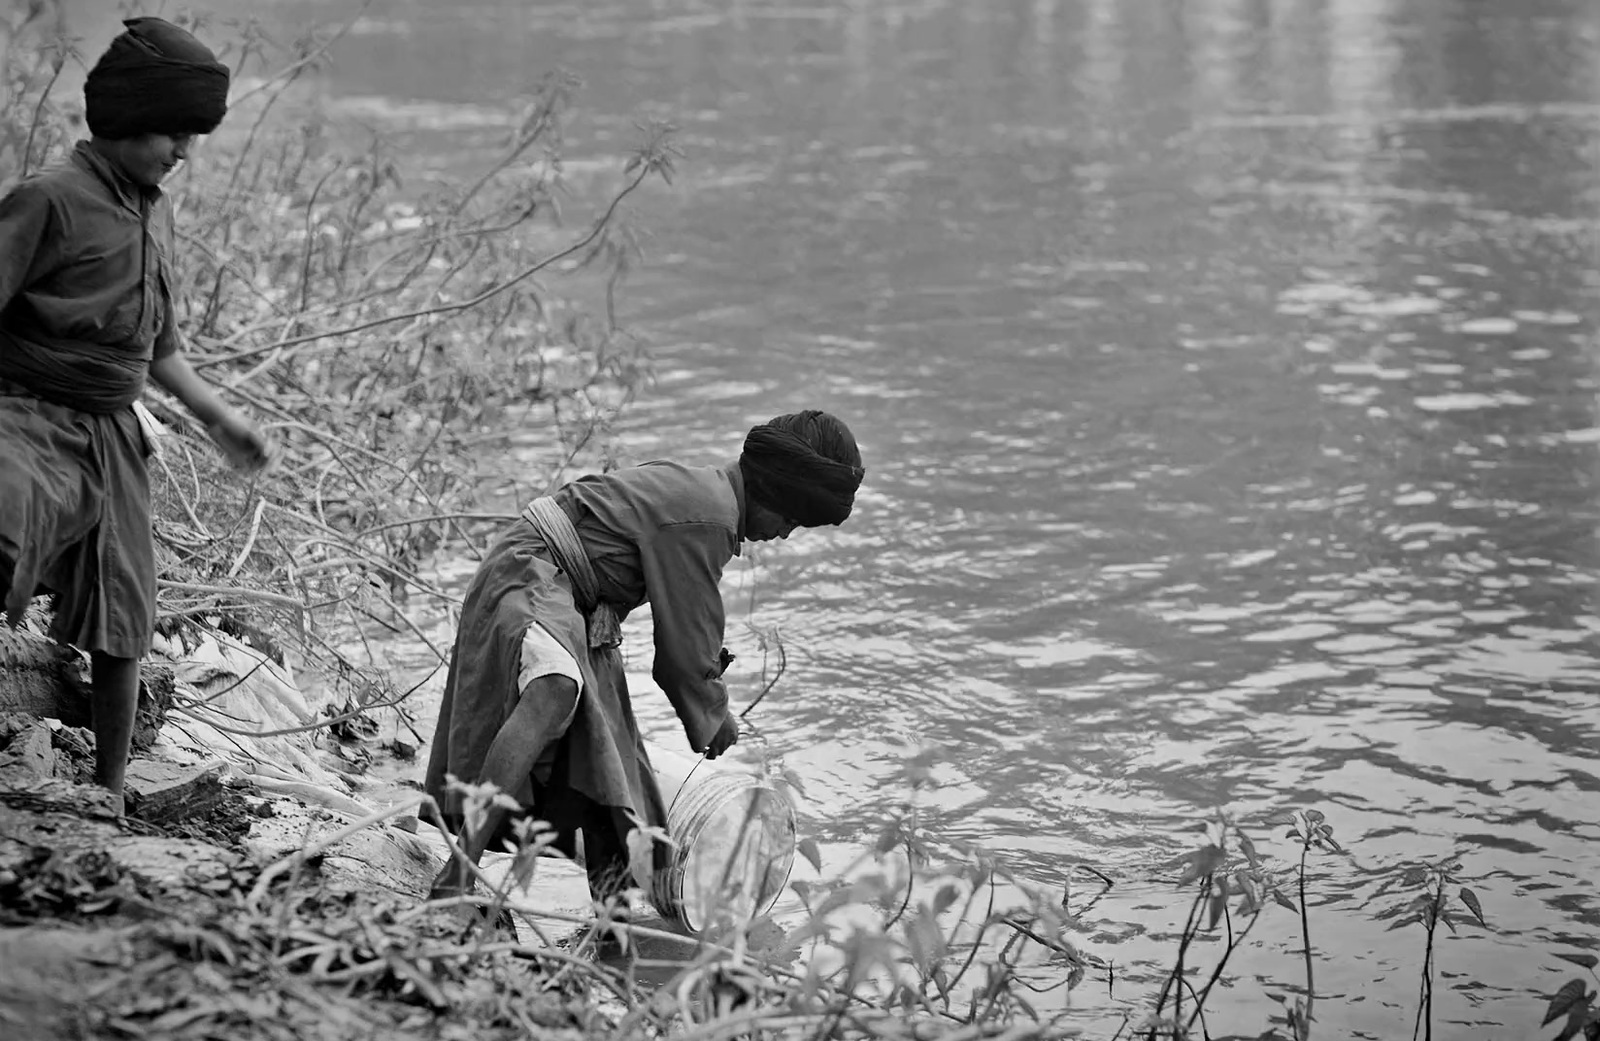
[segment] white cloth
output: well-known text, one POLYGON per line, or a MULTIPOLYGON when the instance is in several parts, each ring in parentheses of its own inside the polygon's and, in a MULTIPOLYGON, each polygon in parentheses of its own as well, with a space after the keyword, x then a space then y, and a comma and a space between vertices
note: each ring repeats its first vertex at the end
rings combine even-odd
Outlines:
POLYGON ((163 455, 164 437, 168 432, 166 426, 157 419, 141 401, 134 401, 132 408, 138 420, 145 441, 146 453, 148 457, 159 457, 163 455))
POLYGON ((523 691, 533 680, 550 675, 558 675, 570 678, 577 686, 581 697, 584 686, 581 670, 575 658, 546 630, 537 623, 528 626, 522 641, 518 674, 518 690, 523 691))

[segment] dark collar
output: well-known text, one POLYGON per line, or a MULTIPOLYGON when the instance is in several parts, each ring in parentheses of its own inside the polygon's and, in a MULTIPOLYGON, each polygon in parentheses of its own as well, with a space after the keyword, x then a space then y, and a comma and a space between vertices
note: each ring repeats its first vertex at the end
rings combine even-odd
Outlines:
POLYGON ((96 150, 88 140, 77 142, 72 153, 72 161, 106 185, 115 199, 137 215, 163 195, 159 188, 148 188, 135 184, 114 164, 96 150))

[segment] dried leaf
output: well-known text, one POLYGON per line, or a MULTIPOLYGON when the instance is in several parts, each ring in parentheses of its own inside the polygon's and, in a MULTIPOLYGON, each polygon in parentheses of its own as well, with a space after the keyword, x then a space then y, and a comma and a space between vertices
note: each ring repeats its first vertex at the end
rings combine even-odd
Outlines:
POLYGON ((792 768, 784 768, 781 773, 782 780, 803 797, 806 795, 800 774, 792 768))
POLYGON ((214 1017, 225 1018, 229 1010, 219 1001, 212 999, 207 1000, 193 1000, 184 1007, 170 1010, 150 1020, 140 1032, 146 1036, 167 1037, 174 1035, 177 1031, 200 1020, 214 1017))
POLYGON ((1186 856, 1188 864, 1177 883, 1180 887, 1205 876, 1213 874, 1225 861, 1225 855, 1221 849, 1214 845, 1207 845, 1192 852, 1186 856))
POLYGON ((1554 956, 1566 961, 1592 970, 1600 965, 1600 958, 1593 954, 1587 953, 1578 954, 1557 952, 1554 956))
POLYGON ((1215 929, 1226 911, 1226 896, 1222 894, 1215 894, 1209 902, 1209 915, 1208 928, 1215 929))
POLYGON ((1585 981, 1581 978, 1574 978, 1567 983, 1551 998, 1545 1015, 1539 1026, 1543 1027, 1568 1014, 1576 1007, 1580 1007, 1587 1000, 1587 990, 1585 981))
POLYGON ((1239 831, 1237 836, 1241 851, 1252 868, 1259 866, 1259 857, 1253 842, 1247 834, 1239 831))
POLYGON ((1481 926, 1487 928, 1479 898, 1470 888, 1462 887, 1459 894, 1461 900, 1470 910, 1481 926))
POLYGON ((385 952, 384 959, 394 975, 411 983, 426 1002, 435 1009, 444 1009, 450 1006, 449 1000, 432 980, 414 966, 394 952, 385 952))
POLYGON ((1554 1041, 1567 1041, 1578 1036, 1579 1031, 1583 1028, 1587 1016, 1582 1008, 1574 1008, 1568 1015, 1567 1022, 1556 1036, 1554 1041))
POLYGON ((831 889, 813 910, 813 918, 822 919, 832 912, 859 900, 861 895, 852 888, 831 889))
POLYGON ((1271 892, 1275 902, 1292 912, 1298 912, 1299 909, 1296 903, 1281 890, 1275 889, 1271 892))
POLYGON ((940 915, 947 911, 960 898, 961 892, 958 886, 948 883, 941 886, 935 895, 932 907, 934 915, 940 915))
POLYGON ((912 958, 913 964, 926 975, 938 962, 944 952, 944 937, 936 921, 930 916, 919 914, 909 923, 904 933, 904 940, 912 958))
POLYGON ((797 850, 812 867, 816 871, 820 872, 822 867, 820 851, 815 840, 811 838, 804 838, 797 843, 797 850))
POLYGON ((626 836, 630 873, 636 885, 647 892, 652 889, 654 872, 654 839, 646 830, 636 828, 629 831, 626 836))

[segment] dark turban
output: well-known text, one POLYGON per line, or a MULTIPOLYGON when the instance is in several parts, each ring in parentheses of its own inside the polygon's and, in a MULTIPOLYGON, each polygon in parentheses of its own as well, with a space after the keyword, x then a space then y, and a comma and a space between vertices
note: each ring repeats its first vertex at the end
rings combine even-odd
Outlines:
POLYGON ((748 497, 800 526, 840 525, 851 513, 856 492, 864 475, 858 446, 846 424, 826 412, 811 410, 779 417, 749 430, 739 462, 748 497))
POLYGON ((89 73, 85 85, 86 119, 92 135, 107 139, 123 139, 150 133, 173 135, 212 133, 226 114, 229 71, 206 46, 188 32, 158 17, 142 17, 125 20, 126 31, 116 37, 89 73))

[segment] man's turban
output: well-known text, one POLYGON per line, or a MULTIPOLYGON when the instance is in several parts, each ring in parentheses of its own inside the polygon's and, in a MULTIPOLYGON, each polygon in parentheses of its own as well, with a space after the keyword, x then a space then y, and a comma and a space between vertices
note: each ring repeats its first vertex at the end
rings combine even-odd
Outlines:
POLYGON ((748 497, 800 526, 840 525, 851 513, 856 492, 864 475, 858 447, 846 424, 826 412, 811 410, 779 417, 749 430, 739 462, 748 497))
POLYGON ((108 139, 124 139, 150 133, 174 135, 211 133, 221 122, 226 112, 230 73, 211 50, 186 31, 156 16, 125 20, 126 30, 116 37, 89 73, 85 84, 86 119, 92 135, 108 139))

